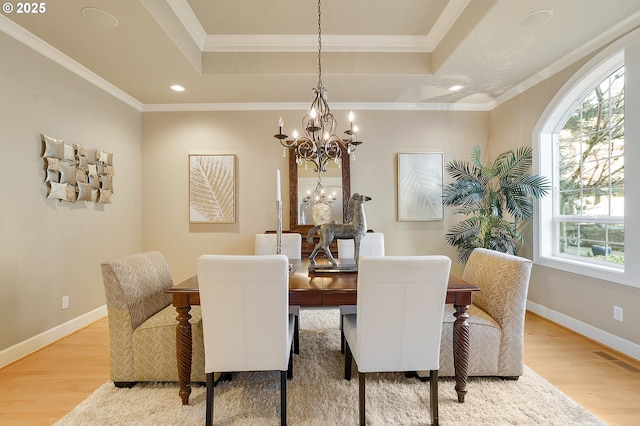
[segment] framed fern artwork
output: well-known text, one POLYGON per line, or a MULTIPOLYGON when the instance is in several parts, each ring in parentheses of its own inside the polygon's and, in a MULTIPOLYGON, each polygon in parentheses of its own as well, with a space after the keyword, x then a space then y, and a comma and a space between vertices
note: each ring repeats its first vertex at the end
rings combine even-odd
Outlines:
POLYGON ((443 153, 398 153, 397 171, 398 175, 397 186, 397 212, 399 221, 418 221, 443 220, 444 214, 442 199, 444 158, 443 153))
POLYGON ((189 223, 235 223, 236 219, 235 176, 236 155, 189 155, 189 223))

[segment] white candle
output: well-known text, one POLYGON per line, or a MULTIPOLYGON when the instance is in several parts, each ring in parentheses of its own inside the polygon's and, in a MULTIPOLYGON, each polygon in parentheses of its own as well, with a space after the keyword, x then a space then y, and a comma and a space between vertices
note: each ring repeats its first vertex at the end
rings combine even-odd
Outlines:
POLYGON ((281 186, 280 171, 281 170, 277 169, 277 201, 281 201, 281 186))

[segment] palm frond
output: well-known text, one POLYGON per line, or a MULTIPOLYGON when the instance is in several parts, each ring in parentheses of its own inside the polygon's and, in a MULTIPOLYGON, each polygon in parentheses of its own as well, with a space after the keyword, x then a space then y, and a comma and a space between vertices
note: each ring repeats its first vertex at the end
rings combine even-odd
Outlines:
POLYGON ((446 170, 449 175, 454 179, 463 179, 478 180, 478 173, 475 167, 471 166, 468 162, 457 160, 451 160, 446 166, 446 170))
POLYGON ((494 164, 497 172, 496 175, 500 178, 512 177, 510 178, 521 176, 529 173, 531 171, 533 155, 531 147, 522 147, 514 151, 507 151, 499 155, 494 164))
POLYGON ((445 186, 443 190, 443 204, 453 206, 465 206, 478 205, 484 199, 484 188, 478 180, 470 179, 461 179, 445 186))
POLYGON ((518 179, 514 181, 520 189, 525 196, 536 198, 540 198, 543 196, 548 194, 551 189, 551 186, 548 180, 545 176, 533 175, 521 175, 518 179))
POLYGON ((516 189, 515 191, 505 191, 505 206, 507 211, 517 220, 527 220, 533 217, 533 204, 530 198, 516 189))
POLYGON ((481 148, 477 145, 476 145, 472 148, 471 159, 472 163, 477 167, 480 168, 484 168, 481 157, 481 148))
POLYGON ((450 244, 454 246, 462 245, 466 242, 477 238, 481 231, 482 224, 480 219, 477 217, 473 217, 457 223, 445 236, 446 241, 450 244))

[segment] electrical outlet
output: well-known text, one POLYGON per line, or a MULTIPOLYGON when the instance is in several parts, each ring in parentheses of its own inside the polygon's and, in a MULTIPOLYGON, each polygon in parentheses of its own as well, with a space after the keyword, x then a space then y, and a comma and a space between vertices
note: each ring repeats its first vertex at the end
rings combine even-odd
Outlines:
POLYGON ((623 320, 623 308, 618 306, 614 305, 613 310, 613 318, 618 321, 622 322, 623 320))
POLYGON ((63 296, 62 299, 62 308, 63 310, 69 308, 69 296, 63 296))

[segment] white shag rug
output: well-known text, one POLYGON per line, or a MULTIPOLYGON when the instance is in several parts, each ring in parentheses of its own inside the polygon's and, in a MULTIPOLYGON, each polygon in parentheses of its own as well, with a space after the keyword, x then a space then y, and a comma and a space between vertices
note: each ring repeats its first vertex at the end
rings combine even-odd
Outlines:
MULTIPOLYGON (((340 351, 339 315, 337 309, 302 309, 300 321, 300 355, 294 355, 294 378, 288 382, 287 399, 287 422, 292 425, 354 425, 358 423, 358 388, 357 371, 354 367, 352 381, 344 381, 344 359, 340 351)), ((603 425, 601 421, 531 370, 526 365, 524 375, 516 381, 487 378, 469 378, 468 393, 463 404, 458 403, 453 378, 440 378, 439 383, 439 412, 441 425, 603 425)), ((183 406, 178 395, 178 383, 157 383, 139 384, 130 389, 118 389, 108 381, 58 422, 56 426, 79 425, 204 425, 206 387, 193 384, 190 405, 183 406)), ((235 373, 231 382, 221 382, 215 389, 214 425, 278 425, 280 415, 279 372, 235 373)), ((429 425, 429 383, 405 378, 403 373, 367 374, 367 423, 371 425, 429 425)))

